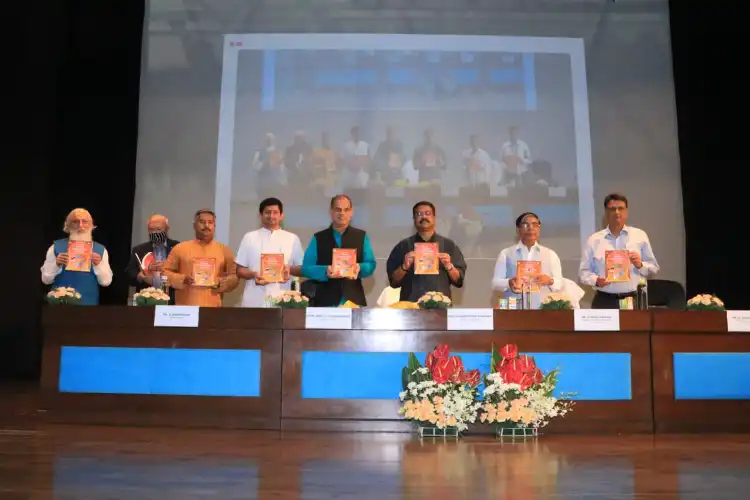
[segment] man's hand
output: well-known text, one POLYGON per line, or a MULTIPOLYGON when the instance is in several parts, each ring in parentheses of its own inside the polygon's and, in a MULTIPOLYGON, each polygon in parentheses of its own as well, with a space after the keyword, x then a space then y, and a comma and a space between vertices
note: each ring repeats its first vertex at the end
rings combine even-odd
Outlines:
POLYGON ((415 258, 415 251, 411 251, 405 254, 402 266, 404 270, 408 270, 413 266, 415 258))
POLYGON ((516 276, 514 277, 509 279, 508 283, 510 288, 513 293, 519 293, 522 291, 521 286, 521 282, 520 277, 516 276))
POLYGON ((358 278, 359 277, 360 267, 359 263, 355 263, 353 268, 354 270, 354 276, 347 276, 348 279, 350 279, 354 280, 358 278))
POLYGON ((544 274, 540 274, 534 277, 534 282, 540 285, 541 286, 551 286, 554 282, 554 280, 549 276, 544 274))
POLYGON ((268 284, 268 281, 267 281, 258 275, 256 275, 256 276, 254 279, 255 284, 258 286, 264 286, 268 284))
POLYGON ((439 253, 438 256, 439 259, 441 264, 448 270, 452 269, 451 258, 449 254, 445 253, 439 253))
POLYGON ((100 264, 99 263, 101 262, 102 256, 97 253, 92 253, 92 261, 95 266, 100 264))
POLYGON ((186 275, 183 280, 183 283, 186 285, 193 285, 194 283, 194 279, 192 275, 186 275))
POLYGON ((634 251, 630 251, 629 253, 631 262, 637 269, 641 268, 643 264, 642 263, 641 257, 639 253, 634 251))
POLYGON ((163 270, 164 262, 160 261, 154 261, 156 262, 152 262, 149 266, 149 272, 160 272, 163 270))
POLYGON ((286 266, 286 264, 283 268, 283 272, 282 274, 284 283, 288 282, 290 280, 291 274, 289 266, 286 266))
POLYGON ((610 283, 604 278, 602 277, 597 277, 596 284, 596 286, 600 288, 604 287, 610 283))
POLYGON ((63 266, 68 264, 69 258, 67 253, 59 253, 56 258, 56 262, 58 266, 63 266))
POLYGON ((146 271, 141 270, 138 274, 137 277, 138 280, 145 283, 148 282, 149 278, 149 276, 146 271))
POLYGON ((334 272, 333 266, 331 265, 329 265, 326 270, 326 273, 329 278, 334 278, 338 277, 338 273, 334 272))

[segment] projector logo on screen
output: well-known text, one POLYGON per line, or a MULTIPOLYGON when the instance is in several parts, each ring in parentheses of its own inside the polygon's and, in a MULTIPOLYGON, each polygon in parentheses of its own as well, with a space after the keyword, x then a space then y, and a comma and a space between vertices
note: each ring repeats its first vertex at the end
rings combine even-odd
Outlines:
POLYGON ((229 43, 230 47, 241 47, 243 45, 242 42, 233 42, 235 41, 229 43))

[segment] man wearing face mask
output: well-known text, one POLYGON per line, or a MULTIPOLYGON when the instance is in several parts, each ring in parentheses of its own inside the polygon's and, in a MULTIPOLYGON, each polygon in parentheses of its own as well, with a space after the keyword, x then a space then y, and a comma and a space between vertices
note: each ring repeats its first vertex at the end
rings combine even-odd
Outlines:
POLYGON ((435 228, 436 208, 430 201, 421 201, 413 206, 413 219, 416 233, 398 243, 391 252, 387 261, 387 272, 391 288, 401 288, 400 301, 416 302, 421 296, 430 291, 437 291, 451 298, 451 286, 462 288, 467 266, 463 254, 453 240, 437 234, 435 228), (439 270, 437 274, 414 274, 415 244, 421 242, 437 243, 438 247, 439 270))
POLYGON ((106 287, 110 285, 112 280, 112 271, 109 264, 109 257, 106 248, 101 244, 93 240, 92 233, 95 228, 92 217, 88 211, 82 208, 76 208, 70 212, 66 218, 63 230, 68 234, 67 238, 56 240, 48 249, 44 263, 41 269, 41 279, 44 284, 56 287, 71 287, 81 294, 80 304, 85 305, 99 305, 99 286, 106 287))
MULTIPOLYGON (((152 287, 160 288, 164 278, 162 272, 164 263, 171 251, 179 242, 168 237, 169 225, 167 217, 155 213, 147 220, 147 229, 150 241, 139 244, 132 248, 129 263, 126 269, 130 283, 139 292, 145 288, 152 287), (153 261, 149 263, 147 269, 142 269, 141 263, 148 253, 152 253, 154 257, 153 261)), ((170 305, 175 304, 175 292, 170 287, 170 305)))

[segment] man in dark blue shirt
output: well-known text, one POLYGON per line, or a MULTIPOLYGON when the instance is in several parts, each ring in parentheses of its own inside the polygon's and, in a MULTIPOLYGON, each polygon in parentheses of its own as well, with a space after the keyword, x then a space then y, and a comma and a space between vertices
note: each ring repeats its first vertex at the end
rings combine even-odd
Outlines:
POLYGON ((413 219, 417 233, 399 242, 392 250, 387 261, 387 272, 391 288, 401 288, 399 300, 415 302, 428 291, 437 291, 451 298, 451 286, 462 287, 467 267, 463 254, 453 240, 436 234, 435 229, 436 210, 434 205, 427 201, 421 201, 413 206, 413 219), (438 244, 439 269, 438 274, 414 274, 415 244, 420 242, 433 242, 438 244))

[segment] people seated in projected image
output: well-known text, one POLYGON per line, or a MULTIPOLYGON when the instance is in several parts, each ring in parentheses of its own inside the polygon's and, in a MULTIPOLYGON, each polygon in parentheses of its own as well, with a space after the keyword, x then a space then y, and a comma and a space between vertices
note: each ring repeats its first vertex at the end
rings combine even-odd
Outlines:
POLYGON ((419 173, 419 183, 440 183, 444 172, 447 168, 446 155, 444 150, 434 142, 434 132, 430 129, 424 130, 424 141, 422 145, 416 149, 413 155, 413 166, 419 173))
POLYGON ((253 167, 257 173, 257 187, 259 191, 269 190, 287 184, 286 170, 281 152, 276 145, 276 139, 275 135, 271 133, 267 133, 264 139, 264 146, 256 151, 253 158, 253 167))
POLYGON ((261 228, 245 234, 240 243, 236 259, 238 276, 246 281, 242 301, 242 307, 266 307, 268 297, 273 297, 291 289, 290 276, 301 276, 301 267, 304 252, 299 237, 295 234, 280 228, 284 215, 282 202, 276 198, 266 198, 259 204, 259 215, 261 223, 261 228), (261 274, 263 254, 283 254, 284 268, 282 272, 282 281, 267 281, 268 277, 261 274))
POLYGON ((389 283, 392 288, 400 288, 400 301, 415 302, 428 291, 438 291, 451 298, 452 287, 462 288, 467 267, 463 253, 453 240, 436 233, 436 208, 430 201, 420 201, 413 206, 412 213, 413 223, 416 230, 415 234, 400 241, 392 250, 387 260, 386 267, 389 283), (425 264, 416 261, 417 257, 416 247, 417 243, 436 243, 438 252, 437 273, 423 274, 420 270, 425 269, 425 264))
POLYGON ((168 279, 170 286, 175 289, 175 305, 188 305, 206 307, 221 307, 223 294, 230 292, 237 287, 239 280, 237 276, 235 259, 230 248, 214 240, 216 220, 214 212, 208 209, 201 209, 194 214, 195 239, 180 243, 173 248, 164 265, 164 272, 168 279))
POLYGON ((342 168, 339 177, 341 189, 362 189, 368 187, 370 172, 370 145, 361 138, 361 131, 359 126, 353 126, 350 131, 350 140, 345 143, 344 148, 342 168))
POLYGON ((373 158, 373 166, 378 176, 378 180, 387 186, 404 185, 404 178, 402 170, 405 162, 404 145, 402 141, 396 138, 395 129, 390 126, 386 128, 386 135, 385 140, 380 143, 373 158))
POLYGON ((304 131, 299 130, 294 133, 293 143, 287 147, 284 153, 284 164, 286 168, 287 181, 289 185, 304 186, 308 184, 311 180, 310 161, 312 155, 313 149, 308 140, 304 131))
POLYGON ((63 231, 68 234, 67 238, 58 239, 48 248, 44 262, 41 268, 41 280, 46 285, 50 285, 54 288, 63 287, 71 287, 81 294, 80 304, 85 305, 99 305, 99 286, 106 287, 111 284, 113 275, 110 267, 108 252, 102 244, 93 240, 92 232, 95 228, 91 214, 83 208, 76 208, 69 213, 65 220, 63 231))
POLYGON ((326 132, 321 133, 321 145, 313 149, 311 161, 311 173, 312 177, 310 184, 315 186, 334 187, 337 177, 337 167, 339 160, 337 152, 331 146, 330 135, 326 132))
POLYGON ((498 182, 508 186, 520 186, 526 184, 530 180, 528 171, 532 161, 530 150, 528 144, 519 138, 519 128, 513 124, 508 130, 509 140, 502 145, 500 153, 500 161, 503 168, 503 178, 498 182))
POLYGON ((466 176, 467 181, 469 186, 488 185, 495 176, 495 163, 487 152, 480 147, 480 137, 476 134, 472 134, 469 139, 470 147, 462 152, 462 163, 466 176))
POLYGON ((492 281, 493 290, 503 293, 505 298, 514 297, 520 301, 525 286, 530 286, 531 294, 531 309, 538 309, 542 301, 549 293, 562 293, 564 285, 561 262, 557 254, 550 248, 540 245, 538 241, 541 230, 541 221, 535 213, 525 212, 517 217, 515 223, 518 242, 513 245, 502 250, 498 256, 492 281), (540 264, 540 272, 529 277, 525 285, 523 281, 517 274, 519 261, 534 262, 540 264))
MULTIPOLYGON (((147 229, 149 241, 134 246, 131 250, 129 263, 126 269, 131 286, 135 287, 136 293, 147 287, 161 288, 167 277, 162 273, 164 264, 170 252, 179 242, 168 237, 169 227, 168 217, 158 214, 154 214, 147 220, 147 229), (150 252, 154 258, 144 260, 150 252), (145 269, 142 264, 146 265, 145 269)), ((175 299, 174 290, 170 288, 170 304, 174 304, 175 299)))

